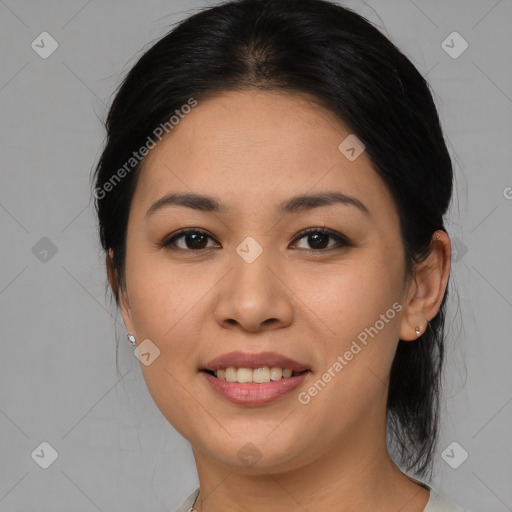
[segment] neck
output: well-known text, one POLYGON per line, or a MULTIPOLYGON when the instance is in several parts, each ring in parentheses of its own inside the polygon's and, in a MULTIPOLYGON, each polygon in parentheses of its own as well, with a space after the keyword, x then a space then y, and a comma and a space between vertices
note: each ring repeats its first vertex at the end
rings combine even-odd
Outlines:
POLYGON ((193 508, 199 512, 217 512, 223 510, 261 512, 274 512, 286 510, 306 510, 310 512, 330 510, 336 503, 336 510, 347 512, 379 511, 422 512, 429 498, 429 491, 405 475, 391 460, 387 451, 384 425, 381 436, 376 436, 375 429, 369 431, 359 428, 355 434, 346 436, 349 441, 321 454, 307 465, 284 471, 278 467, 252 468, 250 473, 231 466, 221 465, 202 451, 193 449, 200 485, 200 493, 193 508))

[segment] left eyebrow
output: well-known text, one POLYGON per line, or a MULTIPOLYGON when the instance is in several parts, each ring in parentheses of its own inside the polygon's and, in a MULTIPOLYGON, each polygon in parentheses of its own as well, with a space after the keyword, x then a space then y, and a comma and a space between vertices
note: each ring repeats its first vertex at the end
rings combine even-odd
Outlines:
MULTIPOLYGON (((366 215, 370 216, 370 211, 360 200, 352 196, 339 192, 322 192, 314 194, 306 194, 295 196, 279 204, 277 207, 278 212, 285 215, 320 207, 335 204, 340 204, 354 206, 366 215)), ((167 206, 176 205, 206 212, 222 213, 227 211, 226 207, 221 205, 220 201, 208 196, 194 193, 171 193, 164 196, 153 203, 146 213, 146 217, 167 206)))
POLYGON ((354 206, 366 215, 370 216, 370 211, 360 200, 352 196, 339 192, 322 192, 314 194, 296 196, 282 203, 278 206, 278 210, 283 214, 288 214, 320 207, 324 206, 328 206, 336 203, 345 205, 354 206))

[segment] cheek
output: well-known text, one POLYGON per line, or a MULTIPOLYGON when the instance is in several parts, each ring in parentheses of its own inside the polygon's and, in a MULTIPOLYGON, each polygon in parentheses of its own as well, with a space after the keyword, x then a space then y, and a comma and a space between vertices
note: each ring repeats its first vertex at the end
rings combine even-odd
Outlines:
POLYGON ((309 410, 308 420, 313 428, 329 430, 356 428, 357 420, 385 402, 386 386, 398 339, 398 316, 402 308, 398 300, 400 296, 390 268, 380 262, 367 260, 362 266, 354 265, 343 273, 338 272, 321 294, 316 294, 313 309, 324 314, 320 315, 332 332, 330 336, 316 338, 319 345, 318 351, 322 353, 322 364, 311 387, 306 389, 301 402, 310 401, 304 407, 309 410))
POLYGON ((140 340, 148 338, 161 350, 159 356, 148 365, 140 363, 141 369, 147 388, 155 403, 171 424, 186 437, 190 430, 190 422, 194 422, 194 416, 201 417, 201 410, 195 410, 191 396, 195 375, 198 346, 202 336, 200 330, 203 323, 198 317, 200 309, 199 299, 206 293, 206 286, 200 278, 188 271, 148 258, 140 255, 127 264, 127 282, 132 309, 132 317, 140 340))
POLYGON ((194 267, 172 264, 162 255, 146 255, 141 253, 139 257, 134 256, 131 267, 127 263, 127 281, 135 323, 145 337, 153 338, 166 346, 176 339, 176 332, 183 334, 183 325, 186 325, 188 330, 196 324, 192 321, 196 315, 197 306, 208 289, 208 280, 205 268, 201 269, 194 267))
MULTIPOLYGON (((373 258, 354 259, 345 265, 341 265, 326 274, 321 278, 308 280, 302 289, 302 297, 308 297, 308 303, 336 336, 346 340, 357 335, 361 331, 375 323, 379 319, 381 314, 385 314, 400 297, 400 282, 399 273, 395 263, 391 263, 373 258), (322 287, 317 286, 319 282, 325 283, 322 287)), ((396 316, 394 309, 389 315, 396 316)))
POLYGON ((148 365, 143 364, 142 359, 140 365, 148 390, 156 404, 171 423, 179 422, 180 416, 187 415, 187 404, 190 400, 190 391, 196 375, 198 345, 202 335, 200 331, 203 322, 198 317, 198 300, 204 293, 188 285, 190 281, 181 275, 169 274, 169 270, 152 265, 145 267, 140 259, 137 268, 130 274, 128 283, 132 310, 132 316, 139 340, 149 339, 158 347, 159 355, 148 365))
MULTIPOLYGON (((389 261, 370 256, 366 258, 354 259, 329 274, 329 279, 323 281, 327 283, 320 293, 309 294, 311 307, 329 328, 330 335, 321 338, 324 372, 330 370, 338 377, 331 380, 339 385, 332 384, 333 400, 346 400, 345 393, 350 389, 357 397, 365 390, 371 394, 372 387, 368 381, 369 376, 377 386, 379 381, 386 382, 398 340, 400 311, 404 308, 399 302, 400 296, 401 270, 399 260, 389 261)), ((312 281, 308 286, 314 286, 312 281)))

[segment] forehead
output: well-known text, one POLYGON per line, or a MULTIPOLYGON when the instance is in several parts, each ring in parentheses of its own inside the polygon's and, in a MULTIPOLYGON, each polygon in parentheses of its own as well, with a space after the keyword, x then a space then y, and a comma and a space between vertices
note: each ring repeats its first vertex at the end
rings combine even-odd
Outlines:
POLYGON ((352 134, 334 114, 320 106, 305 95, 248 90, 224 92, 199 103, 146 155, 133 202, 147 209, 153 202, 169 192, 189 192, 209 195, 221 198, 223 204, 234 209, 253 208, 266 208, 296 194, 329 191, 340 191, 357 197, 373 211, 393 208, 392 198, 365 151, 352 161, 339 150, 340 144, 352 134))

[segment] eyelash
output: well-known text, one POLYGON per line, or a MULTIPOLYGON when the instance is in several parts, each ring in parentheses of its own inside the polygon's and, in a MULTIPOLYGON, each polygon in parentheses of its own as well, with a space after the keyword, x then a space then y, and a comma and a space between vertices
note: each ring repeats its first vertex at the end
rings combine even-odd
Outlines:
MULTIPOLYGON (((318 233, 327 235, 333 239, 338 243, 338 246, 321 249, 299 249, 308 252, 318 253, 321 252, 328 252, 332 250, 339 249, 352 246, 352 243, 343 234, 327 228, 308 228, 298 233, 292 243, 306 237, 308 235, 314 233, 318 233)), ((213 239, 207 232, 197 228, 185 228, 185 229, 178 231, 169 238, 163 240, 158 246, 167 250, 175 251, 194 252, 207 251, 213 247, 208 247, 200 249, 187 249, 172 247, 172 246, 178 239, 182 238, 188 234, 201 234, 213 239)))

